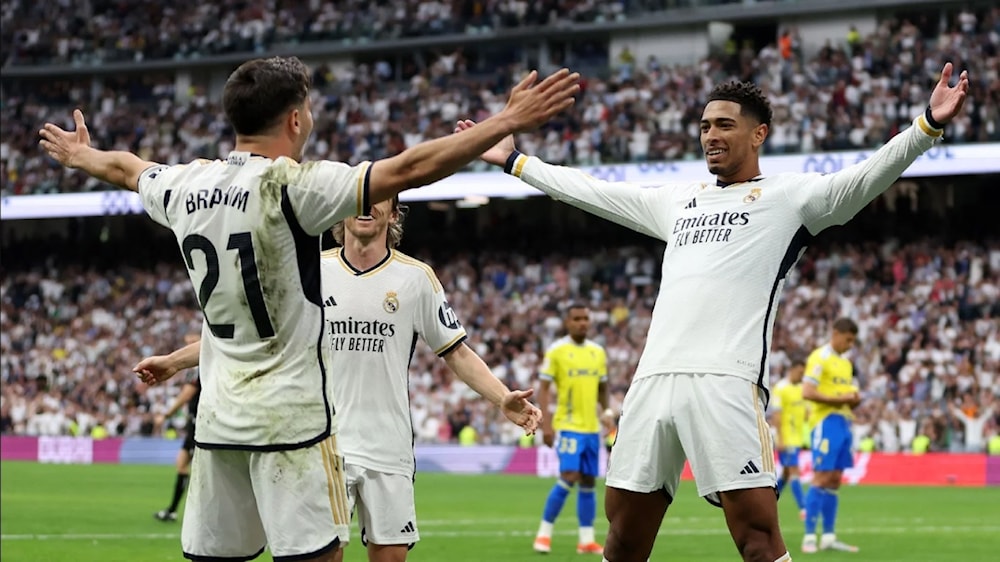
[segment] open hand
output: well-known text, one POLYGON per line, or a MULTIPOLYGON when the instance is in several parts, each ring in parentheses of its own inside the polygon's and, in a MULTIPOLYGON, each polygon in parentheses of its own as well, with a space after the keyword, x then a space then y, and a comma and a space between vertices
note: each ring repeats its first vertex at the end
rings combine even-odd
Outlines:
MULTIPOLYGON (((513 135, 509 135, 481 155, 480 158, 487 163, 499 166, 504 166, 508 157, 515 149, 514 139, 513 135)), ((477 125, 474 121, 466 119, 458 121, 453 133, 459 133, 469 129, 477 125)))
POLYGON ((518 84, 512 90, 506 106, 501 113, 512 120, 514 132, 526 132, 538 128, 557 114, 571 107, 575 101, 574 97, 579 91, 579 75, 564 68, 555 72, 536 85, 538 75, 537 71, 532 71, 518 84))
POLYGON ((933 120, 945 125, 961 112, 967 96, 969 86, 968 71, 962 71, 955 87, 948 86, 953 73, 953 63, 947 62, 942 70, 940 78, 931 95, 929 103, 933 120))
POLYGON ((39 132, 42 139, 39 143, 43 150, 51 157, 66 167, 73 168, 79 167, 78 156, 83 150, 90 147, 91 139, 81 110, 77 109, 73 113, 75 125, 75 131, 67 131, 52 123, 46 123, 39 132))
POLYGON ((534 393, 533 389, 527 390, 515 390, 507 393, 501 401, 501 408, 505 416, 511 421, 524 429, 526 435, 534 434, 542 420, 542 414, 540 410, 528 400, 534 393))
POLYGON ((180 369, 173 365, 168 356, 152 356, 143 359, 133 368, 133 372, 137 373, 140 380, 149 386, 153 386, 160 382, 166 381, 176 374, 180 369))

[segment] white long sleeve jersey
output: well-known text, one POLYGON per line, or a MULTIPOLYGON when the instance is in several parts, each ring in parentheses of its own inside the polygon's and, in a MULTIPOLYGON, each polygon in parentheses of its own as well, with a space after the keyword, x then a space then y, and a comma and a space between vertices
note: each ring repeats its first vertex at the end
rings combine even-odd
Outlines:
POLYGON ((200 360, 202 389, 194 439, 199 447, 250 450, 287 450, 310 446, 328 437, 335 428, 332 386, 328 372, 329 350, 325 339, 320 271, 320 235, 342 219, 367 212, 369 162, 356 166, 323 161, 300 165, 286 157, 275 160, 235 151, 225 160, 202 160, 183 165, 151 167, 140 175, 139 190, 144 207, 153 220, 173 230, 204 315, 200 360))
POLYGON ((647 338, 634 379, 660 374, 690 373, 728 375, 749 379, 768 392, 768 355, 779 294, 786 276, 813 237, 827 227, 845 223, 893 183, 917 157, 931 147, 943 132, 930 127, 923 116, 864 161, 830 175, 789 173, 723 186, 705 182, 673 183, 650 187, 599 180, 577 170, 547 164, 536 158, 518 155, 508 171, 554 198, 667 243, 662 262, 662 278, 647 338))

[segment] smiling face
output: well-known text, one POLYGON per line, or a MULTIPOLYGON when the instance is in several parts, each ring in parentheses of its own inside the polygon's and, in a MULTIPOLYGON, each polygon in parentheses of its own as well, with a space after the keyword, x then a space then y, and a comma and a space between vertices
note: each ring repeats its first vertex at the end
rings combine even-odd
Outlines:
POLYGON ((369 215, 349 218, 345 220, 345 230, 352 237, 361 241, 366 242, 379 238, 385 239, 389 225, 395 221, 397 217, 396 213, 393 209, 394 201, 390 199, 372 206, 369 215))
POLYGON ((740 104, 732 101, 716 100, 708 103, 703 111, 700 140, 706 159, 709 171, 724 182, 745 181, 759 175, 759 150, 767 136, 768 126, 742 113, 740 104))

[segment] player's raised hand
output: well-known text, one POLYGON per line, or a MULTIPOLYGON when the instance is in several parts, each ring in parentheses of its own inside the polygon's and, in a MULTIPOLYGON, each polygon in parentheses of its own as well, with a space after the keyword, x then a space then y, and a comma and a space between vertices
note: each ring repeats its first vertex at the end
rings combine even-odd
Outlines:
POLYGON ((967 97, 969 86, 968 71, 962 71, 955 86, 949 85, 953 72, 953 63, 947 62, 942 70, 940 78, 931 95, 929 104, 932 118, 941 124, 945 124, 949 122, 960 113, 967 97))
MULTIPOLYGON (((514 136, 510 134, 480 156, 481 159, 487 163, 499 166, 504 166, 508 157, 515 149, 514 136)), ((458 121, 453 133, 459 133, 469 129, 477 125, 474 121, 466 119, 458 121)))
POLYGON ((67 131, 52 123, 46 123, 39 132, 41 139, 39 144, 48 155, 66 167, 73 168, 79 167, 77 156, 85 149, 90 147, 91 140, 82 111, 76 109, 73 113, 75 131, 67 131))
POLYGON ((168 354, 161 356, 153 356, 142 359, 133 369, 141 381, 149 386, 153 386, 160 382, 166 381, 176 374, 180 369, 174 363, 168 354))
POLYGON ((536 84, 538 75, 536 71, 532 71, 518 84, 512 90, 506 106, 501 113, 512 121, 515 132, 526 132, 538 128, 557 114, 571 107, 575 101, 574 97, 579 91, 579 81, 580 75, 563 68, 536 84))
POLYGON ((514 390, 506 394, 501 401, 501 408, 505 416, 511 421, 524 429, 526 435, 534 434, 542 420, 542 414, 540 410, 528 400, 534 393, 533 389, 527 390, 514 390))

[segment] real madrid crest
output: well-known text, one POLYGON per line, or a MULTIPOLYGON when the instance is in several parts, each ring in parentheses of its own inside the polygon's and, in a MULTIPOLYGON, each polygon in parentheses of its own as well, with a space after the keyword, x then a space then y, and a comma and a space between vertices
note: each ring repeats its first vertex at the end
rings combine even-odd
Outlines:
POLYGON ((397 297, 397 293, 393 291, 388 291, 385 298, 383 302, 383 306, 384 310, 388 313, 394 313, 398 310, 399 306, 399 302, 397 297))
POLYGON ((751 203, 759 199, 762 194, 762 190, 759 188, 753 188, 743 199, 743 203, 751 203))

